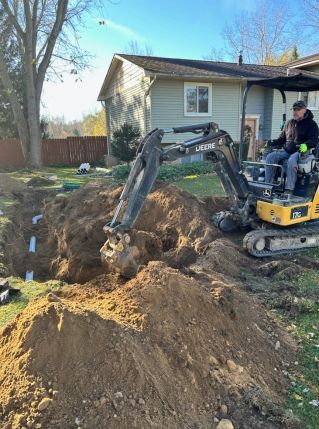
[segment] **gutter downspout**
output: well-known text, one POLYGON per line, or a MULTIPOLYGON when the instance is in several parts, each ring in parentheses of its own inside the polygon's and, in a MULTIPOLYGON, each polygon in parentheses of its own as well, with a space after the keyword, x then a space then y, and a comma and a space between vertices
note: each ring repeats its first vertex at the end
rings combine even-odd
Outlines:
POLYGON ((147 88, 144 92, 144 126, 145 136, 148 132, 147 127, 147 97, 149 96, 152 85, 154 84, 156 80, 156 76, 155 75, 152 81, 151 79, 151 81, 147 88))
POLYGON ((108 127, 108 123, 106 109, 106 104, 105 100, 102 100, 100 101, 104 111, 106 123, 106 128, 107 144, 107 154, 109 157, 110 153, 110 141, 108 133, 109 131, 108 127))

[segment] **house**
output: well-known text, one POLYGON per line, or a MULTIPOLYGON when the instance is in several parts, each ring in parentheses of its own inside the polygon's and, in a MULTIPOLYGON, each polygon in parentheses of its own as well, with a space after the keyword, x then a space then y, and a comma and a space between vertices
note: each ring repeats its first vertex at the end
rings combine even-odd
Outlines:
MULTIPOLYGON (((221 129, 226 130, 232 137, 234 141, 238 141, 240 134, 240 116, 242 97, 247 80, 270 78, 280 76, 295 75, 301 73, 311 74, 319 70, 319 55, 314 56, 318 62, 318 68, 314 69, 312 60, 303 62, 296 62, 283 66, 244 64, 241 54, 237 63, 183 59, 121 54, 115 54, 112 60, 98 97, 105 107, 106 111, 108 133, 111 139, 114 131, 122 124, 126 122, 138 127, 143 135, 157 127, 164 128, 211 121, 218 123, 221 129)), ((280 132, 282 124, 283 105, 280 91, 253 86, 248 97, 246 112, 247 116, 246 123, 251 126, 255 140, 276 138, 280 132)), ((292 103, 301 97, 307 97, 310 102, 313 98, 312 94, 287 93, 287 117, 292 103)), ((193 137, 193 135, 178 135, 166 134, 163 143, 173 143, 180 140, 193 137)), ((319 112, 315 113, 319 120, 319 112)))
MULTIPOLYGON (((295 69, 307 70, 315 73, 319 73, 319 53, 317 53, 312 55, 300 58, 287 64, 288 68, 295 69)), ((314 91, 307 94, 301 94, 307 103, 308 107, 312 110, 318 122, 319 116, 319 91, 314 91)))

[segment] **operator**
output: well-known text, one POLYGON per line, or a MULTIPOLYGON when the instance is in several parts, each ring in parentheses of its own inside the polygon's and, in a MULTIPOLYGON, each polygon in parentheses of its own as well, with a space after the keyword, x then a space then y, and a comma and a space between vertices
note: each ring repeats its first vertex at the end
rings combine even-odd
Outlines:
MULTIPOLYGON (((318 126, 313 118, 313 114, 307 107, 304 101, 300 100, 294 103, 292 108, 293 112, 293 119, 289 120, 286 124, 278 139, 272 142, 270 146, 278 146, 283 148, 275 150, 267 155, 266 159, 266 163, 271 164, 277 164, 281 161, 288 159, 286 175, 287 173, 285 192, 289 194, 293 194, 297 178, 298 164, 300 156, 307 156, 309 150, 316 147, 318 143, 318 126)), ((265 165, 265 183, 273 183, 276 172, 276 167, 265 165)))

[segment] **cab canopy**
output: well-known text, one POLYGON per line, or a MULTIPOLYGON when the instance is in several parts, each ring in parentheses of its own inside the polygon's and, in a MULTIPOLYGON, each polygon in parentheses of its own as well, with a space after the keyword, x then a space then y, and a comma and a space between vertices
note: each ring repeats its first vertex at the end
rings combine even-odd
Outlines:
POLYGON ((282 119, 284 125, 286 122, 286 98, 285 91, 298 92, 306 92, 319 90, 319 74, 317 78, 314 73, 308 73, 306 74, 300 74, 292 76, 281 76, 273 78, 263 79, 248 80, 243 96, 242 104, 241 121, 240 146, 239 155, 239 161, 242 161, 244 137, 244 133, 246 110, 246 105, 248 93, 251 87, 255 85, 279 90, 282 96, 284 107, 282 119))
POLYGON ((258 80, 248 80, 247 87, 255 85, 276 89, 280 91, 286 91, 303 92, 314 91, 319 90, 319 78, 312 76, 306 75, 300 74, 293 76, 287 76, 258 80))

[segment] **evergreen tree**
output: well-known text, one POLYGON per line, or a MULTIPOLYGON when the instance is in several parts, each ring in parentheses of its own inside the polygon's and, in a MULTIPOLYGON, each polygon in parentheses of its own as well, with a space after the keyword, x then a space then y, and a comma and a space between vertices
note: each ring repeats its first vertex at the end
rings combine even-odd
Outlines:
POLYGON ((120 160, 129 163, 135 156, 136 152, 140 139, 141 135, 139 129, 125 122, 119 129, 114 132, 111 144, 111 151, 114 156, 120 160))

